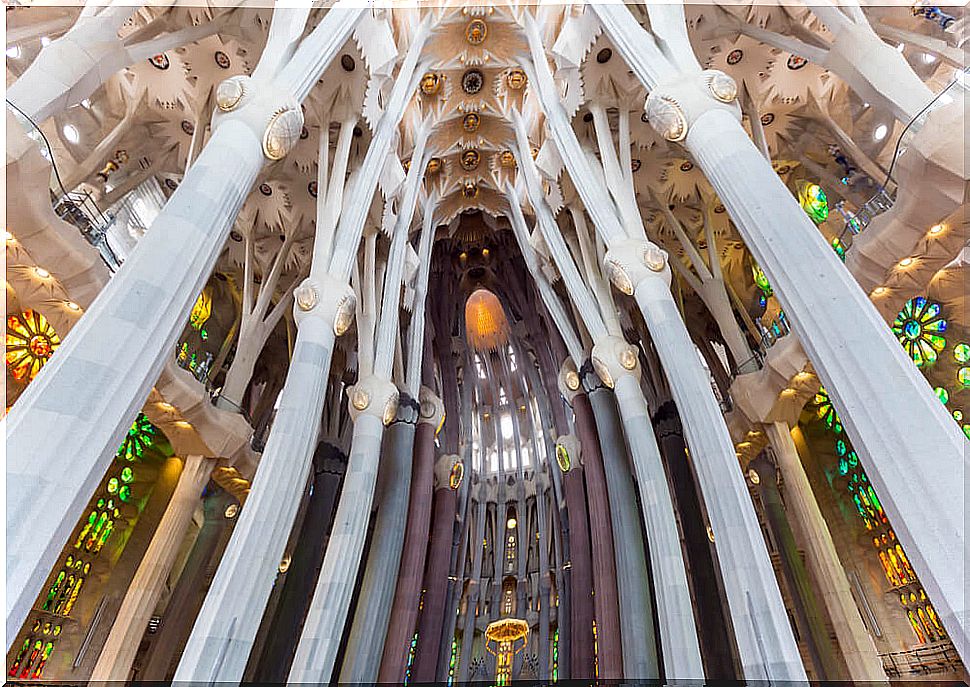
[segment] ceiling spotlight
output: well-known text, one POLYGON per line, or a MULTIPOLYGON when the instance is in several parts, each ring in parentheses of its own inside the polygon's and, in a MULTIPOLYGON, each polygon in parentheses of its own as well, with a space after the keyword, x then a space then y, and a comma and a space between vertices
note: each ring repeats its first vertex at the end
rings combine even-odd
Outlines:
POLYGON ((80 137, 78 129, 74 125, 68 124, 63 127, 63 133, 68 142, 76 145, 79 141, 80 137))
POLYGON ((915 259, 911 257, 906 257, 899 261, 898 265, 903 268, 908 267, 914 263, 915 259))
POLYGON ((880 286, 878 287, 877 287, 872 291, 872 295, 877 296, 879 296, 883 295, 887 291, 886 287, 880 286))
POLYGON ((941 224, 936 224, 929 229, 929 234, 935 236, 941 234, 945 229, 945 225, 941 224))
POLYGON ((49 271, 41 267, 34 267, 34 271, 37 276, 43 279, 47 279, 51 276, 49 271))
POLYGON ((67 308, 74 311, 79 311, 80 309, 80 305, 72 301, 67 301, 65 304, 67 308))
POLYGON ((873 138, 876 141, 881 141, 885 138, 888 133, 888 128, 886 124, 881 124, 874 129, 873 138))
POLYGON ((507 521, 507 529, 515 529, 517 525, 517 521, 514 517, 510 517, 507 521))
POLYGON ((924 64, 932 64, 937 61, 937 57, 930 53, 923 53, 921 57, 924 64))
POLYGON ((19 59, 21 55, 21 50, 18 45, 14 45, 6 49, 6 57, 13 59, 19 59))
POLYGON ((41 38, 41 43, 42 47, 46 47, 51 43, 51 39, 49 37, 45 36, 41 38))

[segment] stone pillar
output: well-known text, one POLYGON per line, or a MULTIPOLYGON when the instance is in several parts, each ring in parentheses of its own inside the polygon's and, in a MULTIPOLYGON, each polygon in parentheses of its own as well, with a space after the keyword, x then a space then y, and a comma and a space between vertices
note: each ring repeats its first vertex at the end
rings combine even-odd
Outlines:
MULTIPOLYGON (((630 679, 660 676, 645 549, 631 467, 627 456, 623 429, 613 393, 603 385, 589 390, 588 395, 596 423, 609 498, 615 556, 613 574, 616 580, 623 659, 623 678, 630 679)), ((598 634, 601 638, 603 630, 598 627, 598 634)))
POLYGON ((90 678, 92 682, 114 681, 123 682, 128 679, 142 636, 161 595, 203 488, 208 481, 212 466, 210 460, 195 454, 186 459, 173 494, 116 615, 109 634, 90 678))
POLYGON ((786 503, 794 524, 803 534, 802 540, 809 568, 813 574, 837 636, 838 643, 849 672, 849 679, 856 682, 886 682, 886 676, 872 638, 866 628, 851 592, 845 572, 840 562, 829 530, 816 500, 787 425, 783 423, 765 424, 765 431, 774 450, 778 467, 784 481, 786 503))
MULTIPOLYGON (((600 675, 603 679, 614 680, 623 678, 622 647, 618 595, 615 568, 614 538, 611 511, 603 458, 597 425, 590 399, 585 391, 572 396, 572 404, 575 420, 575 429, 583 451, 583 466, 586 480, 591 547, 594 596, 594 611, 597 624, 597 658, 600 675)), ((589 389, 599 388, 600 383, 587 362, 582 371, 582 378, 589 389)), ((571 379, 567 373, 566 384, 576 392, 580 387, 580 375, 571 379)))
POLYGON ((656 432, 677 507, 690 574, 689 579, 695 604, 695 621, 700 642, 706 677, 712 680, 737 680, 733 631, 726 613, 726 600, 723 595, 723 587, 712 545, 708 538, 706 526, 708 518, 700 501, 690 460, 674 404, 668 401, 660 405, 654 417, 656 432))
POLYGON ((292 682, 311 682, 326 683, 330 681, 357 579, 370 518, 385 423, 390 423, 396 417, 398 390, 390 381, 371 376, 358 381, 348 392, 350 396, 350 412, 354 422, 352 445, 347 471, 330 539, 288 679, 292 682))
POLYGON ((709 515, 744 675, 749 679, 806 680, 805 673, 754 509, 737 461, 735 450, 711 386, 711 381, 689 336, 668 287, 669 273, 664 254, 660 259, 642 242, 631 240, 612 246, 607 254, 608 264, 613 264, 613 281, 623 283, 622 275, 630 280, 623 285, 632 290, 649 329, 681 418, 709 515), (655 270, 657 266, 664 270, 664 279, 655 270))
MULTIPOLYGON (((593 592, 592 567, 587 508, 583 474, 581 445, 576 437, 569 435, 558 438, 556 446, 556 455, 558 466, 563 472, 563 483, 566 506, 569 517, 568 543, 569 547, 569 616, 571 631, 569 638, 570 651, 569 655, 570 679, 589 679, 594 677, 594 659, 592 629, 593 615, 593 592)), ((564 662, 565 656, 560 655, 560 663, 564 662)), ((560 644, 564 637, 560 634, 560 644)))
POLYGON ((795 618, 805 631, 804 641, 807 646, 810 659, 815 668, 815 679, 822 681, 832 679, 837 670, 827 630, 805 568, 800 556, 778 487, 777 468, 763 456, 749 463, 748 477, 756 486, 762 501, 767 522, 780 554, 782 572, 789 590, 795 618))
MULTIPOLYGON (((239 210, 266 160, 282 158, 296 142, 303 122, 299 100, 269 80, 238 76, 221 83, 215 96, 222 112, 213 122, 213 136, 152 225, 162 230, 148 232, 60 346, 57 354, 25 391, 7 418, 7 478, 11 500, 7 521, 7 581, 12 592, 7 599, 7 636, 13 640, 72 528, 161 371, 220 252, 239 210)), ((319 56, 325 66, 351 33, 360 12, 328 12, 320 27, 333 25, 332 44, 319 56)))
MULTIPOLYGON (((619 337, 603 337, 592 349, 592 363, 604 384, 613 388, 631 457, 634 476, 637 482, 650 562, 649 574, 652 578, 658 625, 662 630, 660 640, 664 670, 663 675, 668 679, 703 679, 704 674, 686 571, 672 499, 640 381, 640 369, 638 350, 619 337)), ((627 677, 640 677, 641 673, 628 674, 627 677)))
POLYGON ((312 491, 300 531, 285 578, 282 591, 252 680, 262 683, 285 683, 295 651, 303 621, 307 614, 314 584, 322 564, 342 479, 346 469, 346 457, 330 444, 321 443, 314 454, 314 473, 312 491))
MULTIPOLYGON (((407 524, 397 585, 390 616, 390 625, 383 649, 378 682, 402 683, 411 639, 416 628, 426 554, 428 549, 435 475, 435 434, 444 416, 443 403, 426 387, 422 387, 421 410, 415 437, 410 496, 406 520, 407 524)), ((448 468, 448 474, 439 475, 439 480, 449 481, 457 456, 449 456, 442 466, 448 468)))
POLYGON ((227 526, 234 522, 234 517, 227 517, 234 511, 227 511, 231 506, 238 513, 238 505, 230 494, 217 487, 203 501, 204 519, 183 569, 162 615, 160 625, 147 654, 144 667, 135 674, 140 681, 156 682, 168 680, 174 657, 181 652, 201 603, 204 592, 204 577, 224 539, 227 526))
POLYGON ((968 441, 898 342, 878 311, 744 131, 734 99, 736 87, 726 74, 711 72, 675 76, 653 88, 647 106, 651 122, 675 122, 667 133, 682 140, 711 183, 759 265, 764 269, 810 361, 830 394, 854 446, 907 554, 963 661, 970 662, 970 615, 966 595, 965 487, 968 441))
POLYGON ((340 681, 346 683, 369 683, 376 682, 396 588, 406 527, 416 424, 419 417, 419 403, 401 391, 396 418, 387 428, 378 479, 377 498, 377 513, 366 560, 350 633, 341 666, 340 681))
MULTIPOLYGON (((435 486, 432 523, 427 569, 424 579, 424 607, 420 614, 418 628, 418 644, 412 671, 412 681, 416 683, 434 682, 439 656, 442 628, 445 623, 444 613, 451 556, 453 533, 457 508, 458 490, 438 480, 435 486)), ((472 576, 469 585, 478 585, 476 565, 480 571, 481 561, 481 546, 473 548, 472 576)), ((440 476, 445 470, 446 466, 455 464, 453 456, 442 456, 437 460, 435 472, 440 476)), ((474 595, 469 591, 468 606, 472 615, 477 601, 477 590, 474 595)), ((480 506, 476 526, 483 531, 484 508, 480 506)), ((471 643, 463 639, 463 654, 466 646, 471 647, 471 643)), ((464 666, 467 656, 463 655, 459 658, 464 666)), ((457 588, 455 594, 460 595, 462 590, 457 588)))
POLYGON ((311 278, 298 287, 294 311, 298 326, 295 346, 273 426, 254 479, 251 491, 194 627, 175 675, 177 681, 237 681, 242 678, 281 560, 309 473, 325 396, 331 357, 336 335, 345 331, 351 321, 354 299, 348 286, 332 279, 324 285, 311 278), (326 294, 326 303, 322 299, 311 294, 326 294))

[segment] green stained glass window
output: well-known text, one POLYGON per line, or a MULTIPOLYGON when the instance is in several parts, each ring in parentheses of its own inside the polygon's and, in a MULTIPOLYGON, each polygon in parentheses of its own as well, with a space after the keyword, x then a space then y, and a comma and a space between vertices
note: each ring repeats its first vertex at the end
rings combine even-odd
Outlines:
POLYGON ((897 315, 892 325, 892 329, 897 338, 918 367, 935 364, 939 353, 946 347, 946 339, 941 335, 947 330, 947 321, 941 316, 942 308, 938 303, 929 301, 922 295, 908 301, 897 315))
POLYGON ((144 414, 139 413, 119 448, 118 457, 130 461, 134 461, 141 458, 146 450, 153 442, 158 432, 157 428, 152 424, 144 414))
POLYGON ((119 486, 119 482, 117 478, 113 477, 108 481, 107 488, 108 494, 114 494, 118 492, 119 486))
POLYGON ((842 426, 840 420, 827 392, 824 388, 820 388, 814 398, 814 402, 817 416, 825 423, 826 427, 830 429, 838 434, 842 434, 842 426))
POLYGON ((815 223, 819 224, 823 222, 828 218, 829 210, 826 194, 818 184, 803 181, 799 185, 799 191, 798 198, 801 206, 815 223))
POLYGON ((962 410, 958 409, 957 409, 953 411, 952 415, 954 419, 958 422, 962 422, 964 416, 962 410))
POLYGON ((944 404, 949 403, 949 393, 945 388, 941 387, 935 387, 934 391, 938 399, 944 404))
POLYGON ((134 478, 134 474, 132 468, 126 465, 121 472, 120 477, 122 482, 127 483, 132 482, 134 478))
POLYGON ((847 452, 847 448, 846 443, 842 440, 838 440, 836 443, 836 451, 839 456, 845 456, 847 452))
POLYGON ((129 485, 124 485, 118 490, 119 498, 124 502, 128 502, 131 497, 131 489, 129 485))
POLYGON ((755 285, 759 288, 765 296, 769 296, 773 295, 773 290, 764 272, 757 263, 752 262, 752 273, 755 285))

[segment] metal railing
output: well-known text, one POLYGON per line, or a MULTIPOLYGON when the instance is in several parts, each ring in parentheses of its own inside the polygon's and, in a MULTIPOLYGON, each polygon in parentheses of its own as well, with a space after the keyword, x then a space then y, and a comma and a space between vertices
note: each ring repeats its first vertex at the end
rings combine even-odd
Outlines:
POLYGON ((102 212, 90 193, 67 192, 59 196, 52 192, 52 202, 56 215, 66 222, 75 226, 90 244, 98 249, 105 263, 112 272, 116 271, 120 266, 121 262, 108 243, 107 236, 108 229, 115 223, 115 216, 102 212))
POLYGON ((963 665, 956 650, 951 641, 947 640, 913 648, 907 651, 891 652, 880 654, 883 666, 887 676, 891 678, 913 675, 923 675, 947 673, 959 673, 963 671, 963 665))

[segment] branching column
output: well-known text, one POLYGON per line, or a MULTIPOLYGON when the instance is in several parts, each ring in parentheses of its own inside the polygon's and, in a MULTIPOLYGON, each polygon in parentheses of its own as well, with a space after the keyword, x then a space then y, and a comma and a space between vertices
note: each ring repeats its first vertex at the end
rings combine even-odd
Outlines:
MULTIPOLYGON (((7 637, 13 639, 71 530, 160 372, 224 244, 230 228, 255 179, 268 157, 282 158, 298 139, 303 120, 299 102, 306 93, 286 90, 286 81, 269 74, 269 78, 233 77, 220 85, 216 99, 225 113, 215 121, 212 138, 154 222, 159 231, 149 231, 59 348, 57 353, 20 398, 7 419, 7 478, 11 496, 7 521, 7 582, 12 593, 7 596, 7 637)), ((363 9, 329 11, 311 36, 322 30, 330 43, 316 46, 313 57, 321 71, 349 36, 363 9)))

